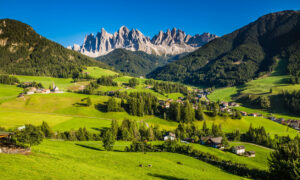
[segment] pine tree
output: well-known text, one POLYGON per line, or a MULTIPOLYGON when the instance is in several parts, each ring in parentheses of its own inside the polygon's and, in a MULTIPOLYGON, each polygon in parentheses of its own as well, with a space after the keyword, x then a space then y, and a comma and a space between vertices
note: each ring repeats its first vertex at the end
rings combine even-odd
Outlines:
POLYGON ((196 119, 199 120, 204 120, 204 117, 202 109, 201 102, 199 102, 198 105, 196 112, 196 119))
POLYGON ((175 106, 176 110, 175 111, 176 115, 175 113, 176 117, 176 121, 179 122, 181 121, 181 111, 180 107, 181 107, 179 103, 176 103, 176 108, 175 106))
POLYGON ((151 128, 150 126, 147 130, 147 139, 150 141, 154 140, 154 134, 152 126, 151 128))
POLYGON ((45 134, 43 135, 47 138, 51 138, 53 135, 53 133, 51 129, 48 124, 44 121, 43 122, 41 126, 41 131, 45 134))
POLYGON ((89 96, 87 99, 86 105, 87 103, 87 106, 91 106, 92 104, 91 98, 89 96))
POLYGON ((114 139, 117 139, 118 131, 119 128, 117 120, 112 120, 111 127, 112 133, 114 137, 114 139))
POLYGON ((105 149, 105 150, 109 151, 113 150, 113 146, 115 142, 115 139, 111 129, 108 129, 104 134, 102 142, 103 142, 103 146, 105 149))
POLYGON ((268 158, 269 163, 269 167, 271 179, 277 180, 286 179, 296 180, 300 179, 300 140, 299 138, 295 138, 294 140, 283 144, 279 144, 279 145, 271 154, 269 160, 268 158))
POLYGON ((202 130, 206 137, 208 135, 208 131, 209 129, 207 127, 206 121, 204 121, 203 124, 202 130))

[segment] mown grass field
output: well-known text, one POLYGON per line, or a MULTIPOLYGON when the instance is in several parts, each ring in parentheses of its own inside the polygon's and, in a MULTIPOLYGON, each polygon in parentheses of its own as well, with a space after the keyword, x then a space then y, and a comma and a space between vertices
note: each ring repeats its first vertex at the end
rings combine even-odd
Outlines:
POLYGON ((61 90, 65 90, 72 85, 72 79, 70 78, 55 78, 51 77, 35 76, 26 76, 16 75, 17 78, 22 82, 32 82, 34 81, 40 83, 45 87, 43 88, 50 88, 48 87, 54 83, 52 82, 54 82, 56 86, 60 88, 61 90))
POLYGON ((115 152, 104 151, 100 142, 76 142, 54 141, 46 140, 41 144, 32 148, 33 152, 29 155, 24 155, 0 154, 1 163, 0 167, 1 179, 57 179, 59 176, 59 179, 196 179, 222 179, 226 180, 239 179, 245 179, 240 177, 230 174, 220 169, 196 159, 187 156, 174 153, 167 153, 163 152, 157 153, 139 153, 123 152, 124 148, 129 143, 119 142, 115 145, 122 145, 115 147, 115 152), (143 164, 145 167, 139 167, 139 164, 143 164), (182 165, 176 164, 181 161, 182 165), (147 167, 150 163, 152 167, 147 167))
MULTIPOLYGON (((221 124, 223 132, 232 132, 239 128, 240 132, 244 132, 248 131, 251 122, 253 127, 261 127, 263 126, 265 128, 266 132, 270 133, 271 136, 274 136, 276 134, 280 136, 284 136, 289 135, 290 137, 294 137, 297 135, 297 131, 293 129, 264 118, 260 117, 254 117, 246 116, 241 119, 242 120, 227 118, 219 117, 211 118, 206 116, 205 121, 210 129, 213 123, 217 124, 221 124)), ((198 127, 202 127, 204 121, 196 121, 195 123, 198 127)))
POLYGON ((111 76, 116 75, 119 73, 110 70, 97 67, 87 67, 87 69, 83 71, 86 72, 91 76, 95 78, 100 78, 102 76, 111 76))
POLYGON ((208 98, 213 101, 215 101, 215 102, 219 100, 222 101, 228 102, 232 101, 232 95, 236 94, 237 92, 237 88, 235 87, 228 87, 230 88, 226 88, 216 89, 212 94, 208 95, 208 98))
POLYGON ((23 91, 23 88, 19 88, 15 86, 9 85, 0 84, 0 104, 6 101, 13 99, 15 99, 17 95, 23 91))

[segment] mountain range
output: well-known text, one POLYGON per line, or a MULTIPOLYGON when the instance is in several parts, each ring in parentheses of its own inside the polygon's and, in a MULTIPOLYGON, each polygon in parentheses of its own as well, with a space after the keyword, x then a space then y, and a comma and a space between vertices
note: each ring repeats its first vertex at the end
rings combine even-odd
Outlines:
POLYGON ((168 64, 151 72, 147 77, 163 80, 174 81, 178 81, 186 83, 198 85, 221 86, 230 86, 242 84, 255 78, 270 74, 277 67, 281 68, 285 74, 289 74, 292 76, 291 81, 294 83, 300 83, 300 11, 280 11, 282 12, 272 13, 261 17, 257 20, 231 33, 215 39, 179 60, 168 64))
POLYGON ((112 34, 106 32, 103 27, 100 32, 95 35, 91 34, 85 36, 82 46, 75 44, 71 47, 70 45, 68 48, 74 50, 91 57, 96 57, 104 55, 116 49, 122 48, 133 51, 143 51, 149 54, 160 55, 173 55, 180 54, 186 52, 191 52, 217 37, 216 35, 208 33, 204 33, 201 35, 198 34, 194 36, 188 35, 181 30, 174 28, 171 30, 169 29, 165 32, 161 31, 151 39, 136 29, 129 30, 126 26, 122 26, 118 31, 112 34))

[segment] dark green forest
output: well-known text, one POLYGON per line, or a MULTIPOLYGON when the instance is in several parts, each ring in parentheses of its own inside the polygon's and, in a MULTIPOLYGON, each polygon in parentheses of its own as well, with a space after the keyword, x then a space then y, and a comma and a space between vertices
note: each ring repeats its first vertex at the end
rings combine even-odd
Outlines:
POLYGON ((83 67, 88 66, 97 66, 105 68, 110 67, 102 63, 98 62, 93 59, 71 50, 69 50, 60 45, 45 38, 35 32, 30 26, 15 20, 7 19, 2 19, 0 22, 0 28, 2 33, 0 35, 0 73, 16 74, 23 75, 49 76, 56 77, 72 77, 74 73, 80 72, 83 67))

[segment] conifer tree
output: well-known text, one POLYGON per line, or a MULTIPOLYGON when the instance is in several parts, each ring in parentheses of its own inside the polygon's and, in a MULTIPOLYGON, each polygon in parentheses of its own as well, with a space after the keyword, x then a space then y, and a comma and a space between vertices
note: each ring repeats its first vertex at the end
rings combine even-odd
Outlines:
POLYGON ((115 142, 115 139, 111 129, 108 129, 104 134, 102 142, 103 142, 103 146, 105 149, 105 150, 109 151, 113 150, 113 146, 115 142))
POLYGON ((202 109, 201 102, 199 102, 198 105, 197 109, 195 115, 196 113, 196 119, 199 120, 204 120, 204 117, 202 109))

